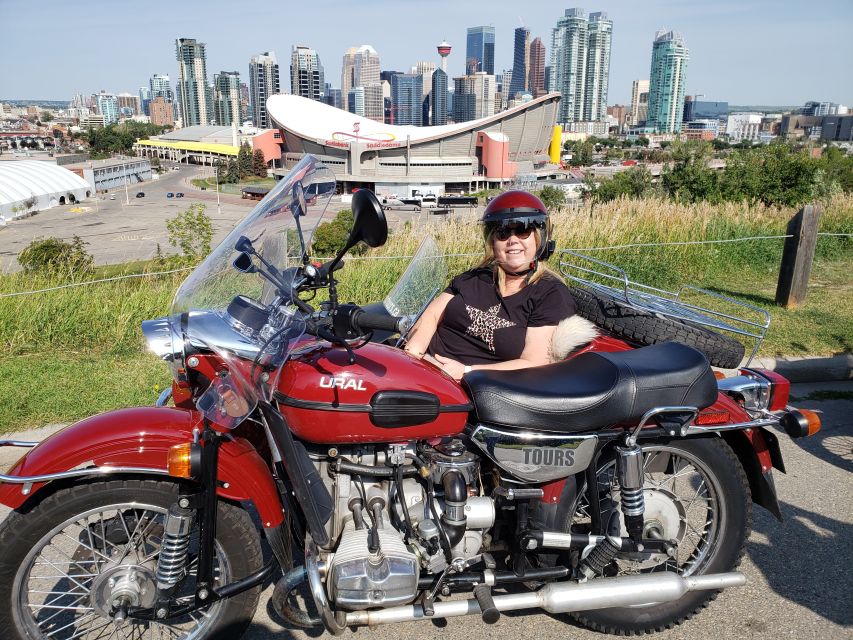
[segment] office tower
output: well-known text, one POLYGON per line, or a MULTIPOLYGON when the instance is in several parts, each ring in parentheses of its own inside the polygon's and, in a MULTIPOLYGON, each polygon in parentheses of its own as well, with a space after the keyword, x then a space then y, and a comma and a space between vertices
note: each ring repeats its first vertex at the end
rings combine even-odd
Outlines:
POLYGON ((657 32, 653 46, 649 90, 647 126, 659 133, 677 133, 681 131, 685 90, 686 70, 689 52, 681 35, 672 31, 666 32, 661 30, 657 32))
POLYGON ((355 79, 355 58, 357 50, 355 47, 350 47, 343 56, 342 65, 341 92, 346 100, 353 87, 356 86, 355 79))
POLYGON ((518 94, 522 94, 528 91, 527 85, 529 62, 530 31, 524 27, 515 28, 514 37, 514 48, 512 82, 509 87, 503 87, 504 93, 508 93, 508 98, 513 98, 518 94))
POLYGON ((443 69, 437 69, 432 76, 432 85, 430 98, 431 102, 431 114, 430 125, 443 125, 447 124, 448 114, 448 77, 446 73, 443 69))
POLYGON ((325 91, 323 102, 338 109, 344 109, 344 106, 342 98, 342 91, 336 88, 332 88, 327 82, 327 88, 325 91))
POLYGON ((422 80, 422 116, 421 120, 423 125, 430 123, 430 95, 432 87, 432 76, 436 68, 436 63, 427 61, 420 61, 411 67, 411 73, 420 75, 422 80))
POLYGON ((342 65, 342 83, 341 92, 346 101, 348 110, 352 112, 384 123, 384 102, 380 74, 380 61, 378 53, 369 45, 362 45, 361 47, 348 49, 343 58, 342 65), (365 90, 352 93, 360 87, 365 90))
POLYGON ((250 106, 250 95, 248 85, 245 83, 240 83, 240 92, 241 114, 240 124, 241 124, 249 118, 250 106))
POLYGON ((150 98, 154 98, 160 96, 164 97, 168 101, 174 100, 174 95, 171 88, 170 79, 168 75, 155 74, 149 79, 150 98))
POLYGON ((124 113, 128 115, 138 115, 142 112, 139 97, 136 95, 124 92, 126 93, 121 93, 116 96, 118 107, 120 111, 124 110, 124 113))
POLYGON ((356 51, 354 74, 355 86, 368 86, 380 84, 380 62, 379 55, 373 47, 369 45, 363 45, 356 51))
POLYGON ((553 89, 562 94, 557 121, 564 123, 583 120, 583 92, 585 83, 587 34, 588 23, 582 9, 573 8, 565 10, 564 16, 559 19, 552 33, 551 61, 553 89))
POLYGON ((141 111, 144 115, 150 115, 149 110, 149 104, 152 98, 150 88, 148 87, 139 87, 138 94, 141 111))
POLYGON ((645 124, 647 119, 648 103, 649 80, 634 80, 632 84, 631 103, 631 109, 629 119, 629 124, 636 127, 645 124))
POLYGON ((291 78, 291 93, 297 95, 311 99, 320 101, 325 91, 324 69, 316 51, 308 47, 302 46, 297 46, 292 49, 290 70, 291 78))
POLYGON ((97 94, 96 99, 98 113, 104 117, 104 126, 118 122, 119 116, 119 108, 116 96, 102 91, 100 94, 97 94))
POLYGON ((540 37, 535 37, 530 44, 529 65, 527 85, 527 91, 532 94, 535 99, 545 94, 545 47, 540 37))
POLYGON ((719 102, 700 100, 696 99, 702 95, 698 94, 693 96, 686 96, 684 103, 683 122, 688 122, 702 120, 724 120, 728 117, 729 107, 728 102, 719 102))
POLYGON ((481 71, 470 75, 454 78, 454 119, 457 123, 486 117, 494 115, 494 108, 496 88, 495 76, 481 71))
POLYGON ((255 126, 261 128, 271 128, 272 124, 267 111, 266 102, 269 97, 281 92, 280 83, 279 67, 274 50, 251 57, 249 80, 250 103, 252 110, 252 119, 255 126))
POLYGON ((477 72, 482 72, 493 75, 494 71, 495 31, 494 26, 480 26, 467 28, 466 55, 466 74, 470 75, 477 72))
POLYGON ((240 78, 237 71, 228 72, 224 71, 214 76, 214 98, 215 124, 229 127, 232 123, 241 124, 240 78))
POLYGON ((178 85, 180 89, 182 122, 183 126, 202 125, 210 124, 212 119, 211 94, 207 81, 205 44, 189 38, 176 39, 176 58, 179 64, 179 78, 178 85))
POLYGON ((168 101, 162 96, 158 96, 149 101, 149 112, 151 124, 162 126, 171 126, 175 124, 172 103, 168 101))
POLYGON ((583 121, 599 121, 604 119, 606 115, 610 65, 610 58, 613 22, 602 12, 590 13, 588 27, 587 64, 585 78, 583 121))
POLYGON ((423 91, 423 77, 419 74, 396 74, 392 77, 391 86, 392 123, 396 125, 410 125, 419 126, 423 125, 422 113, 423 91))

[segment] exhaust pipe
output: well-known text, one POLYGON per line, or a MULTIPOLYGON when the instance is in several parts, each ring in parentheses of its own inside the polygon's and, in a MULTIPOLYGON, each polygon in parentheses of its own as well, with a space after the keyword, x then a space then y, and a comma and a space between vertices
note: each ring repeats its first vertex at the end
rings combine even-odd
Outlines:
MULTIPOLYGON (((668 572, 661 573, 597 579, 582 583, 551 583, 533 593, 500 595, 493 598, 495 606, 500 612, 535 608, 539 608, 549 613, 564 613, 607 608, 657 604, 677 600, 690 591, 715 590, 744 585, 747 580, 742 573, 734 572, 684 577, 668 572)), ((346 626, 380 625, 424 619, 444 618, 482 614, 477 599, 434 603, 434 615, 426 616, 420 603, 373 611, 347 612, 346 617, 346 626)))

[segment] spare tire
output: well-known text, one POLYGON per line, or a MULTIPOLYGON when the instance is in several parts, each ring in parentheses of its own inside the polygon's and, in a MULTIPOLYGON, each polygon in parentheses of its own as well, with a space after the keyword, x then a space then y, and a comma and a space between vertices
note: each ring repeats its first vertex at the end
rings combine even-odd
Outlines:
POLYGON ((571 286, 570 291, 577 305, 577 313, 616 336, 645 345, 651 345, 666 342, 677 342, 691 346, 702 352, 713 366, 724 368, 737 368, 744 357, 744 346, 736 340, 698 325, 637 309, 602 292, 571 286))

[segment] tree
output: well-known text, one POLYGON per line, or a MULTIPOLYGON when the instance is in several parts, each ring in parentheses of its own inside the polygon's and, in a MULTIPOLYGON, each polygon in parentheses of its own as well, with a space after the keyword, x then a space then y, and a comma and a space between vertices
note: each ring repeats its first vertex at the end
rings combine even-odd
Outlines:
POLYGON ((205 205, 201 203, 193 203, 188 209, 180 213, 175 217, 166 221, 169 243, 173 246, 180 249, 181 255, 178 259, 179 263, 196 264, 206 257, 211 252, 211 242, 213 235, 213 228, 211 220, 205 213, 205 205))
POLYGON ((716 202, 720 200, 720 189, 717 175, 714 170, 708 167, 708 162, 711 156, 711 146, 706 142, 683 142, 677 141, 672 148, 673 164, 665 169, 661 177, 661 182, 668 195, 674 199, 687 202, 695 202, 705 200, 716 202))
POLYGON ((248 143, 243 143, 240 147, 237 158, 237 170, 239 179, 241 180, 253 174, 252 157, 252 153, 248 143))
POLYGON ((263 151, 260 149, 255 149, 252 156, 252 173, 257 176, 262 177, 267 177, 267 166, 264 157, 263 151))
POLYGON ((562 207, 566 202, 565 191, 561 188, 548 185, 543 187, 538 193, 538 196, 549 211, 553 211, 562 207))
POLYGON ((40 112, 39 119, 43 122, 48 122, 53 120, 53 118, 51 112, 45 110, 40 112))
MULTIPOLYGON (((353 215, 351 210, 345 209, 340 211, 332 221, 322 223, 316 228, 311 241, 311 254, 319 257, 329 257, 334 255, 344 247, 353 223, 353 215)), ((367 247, 363 242, 350 249, 351 254, 358 255, 366 253, 367 247)))
POLYGON ((93 266, 94 259, 85 249, 87 243, 75 235, 69 243, 54 237, 34 240, 18 254, 18 261, 25 273, 45 272, 59 272, 65 275, 74 275, 91 273, 93 266))
POLYGON ((239 182, 240 179, 237 161, 233 158, 229 158, 227 162, 224 180, 220 172, 220 182, 229 183, 233 184, 239 182))
POLYGON ((589 140, 581 141, 579 140, 574 142, 571 163, 572 166, 592 166, 593 143, 589 140))
POLYGON ((644 136, 639 136, 636 142, 637 146, 648 147, 649 147, 650 143, 650 139, 644 136))
POLYGON ((638 166, 616 173, 611 179, 605 179, 596 186, 593 196, 594 202, 608 202, 620 197, 639 198, 650 195, 653 189, 652 182, 652 176, 644 166, 638 166))

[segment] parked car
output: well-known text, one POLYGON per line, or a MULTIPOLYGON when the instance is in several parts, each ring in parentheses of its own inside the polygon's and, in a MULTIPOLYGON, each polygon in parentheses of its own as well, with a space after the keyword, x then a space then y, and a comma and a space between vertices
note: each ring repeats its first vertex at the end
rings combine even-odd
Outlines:
POLYGON ((115 194, 110 194, 109 197, 110 200, 116 200, 116 198, 115 194))
POLYGON ((166 195, 167 198, 172 198, 174 197, 174 193, 172 192, 168 192, 166 195))
POLYGON ((135 196, 137 198, 143 198, 145 197, 145 193, 143 192, 137 192, 135 196))
POLYGON ((180 198, 184 197, 184 193, 180 192, 175 193, 175 195, 176 198, 180 198))

